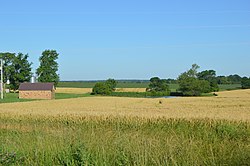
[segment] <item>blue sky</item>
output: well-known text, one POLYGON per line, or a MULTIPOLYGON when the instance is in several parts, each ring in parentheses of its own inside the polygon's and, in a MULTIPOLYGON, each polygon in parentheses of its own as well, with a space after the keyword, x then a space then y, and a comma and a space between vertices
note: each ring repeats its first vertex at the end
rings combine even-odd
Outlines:
POLYGON ((58 62, 60 67, 59 72, 61 80, 92 80, 112 78, 119 79, 148 79, 153 76, 158 76, 164 78, 175 78, 181 73, 190 68, 193 63, 201 65, 201 70, 212 69, 216 70, 218 75, 227 75, 236 73, 242 75, 250 76, 250 0, 211 0, 207 1, 195 0, 177 0, 173 1, 167 0, 94 0, 90 1, 78 0, 45 0, 41 1, 27 0, 10 0, 0 2, 0 52, 16 52, 28 53, 33 64, 33 72, 39 65, 38 59, 44 49, 56 49, 60 55, 58 62))

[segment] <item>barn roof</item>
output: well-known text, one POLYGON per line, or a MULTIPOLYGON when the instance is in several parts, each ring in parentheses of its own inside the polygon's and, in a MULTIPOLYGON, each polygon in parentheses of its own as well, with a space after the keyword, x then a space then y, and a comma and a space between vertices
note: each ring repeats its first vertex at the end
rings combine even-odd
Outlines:
POLYGON ((19 87, 19 92, 20 90, 23 91, 27 91, 31 90, 32 91, 37 91, 35 90, 39 91, 41 90, 42 91, 50 90, 50 91, 54 89, 54 83, 21 83, 19 87))

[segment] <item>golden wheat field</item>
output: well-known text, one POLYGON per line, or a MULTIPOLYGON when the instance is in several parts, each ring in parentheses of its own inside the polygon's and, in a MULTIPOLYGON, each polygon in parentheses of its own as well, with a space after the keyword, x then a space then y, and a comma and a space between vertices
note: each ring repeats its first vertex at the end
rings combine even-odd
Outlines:
POLYGON ((66 93, 77 94, 81 94, 88 93, 92 92, 92 88, 57 88, 56 91, 56 93, 66 93))
POLYGON ((90 117, 94 116, 101 117, 107 117, 111 116, 118 117, 123 116, 130 117, 153 118, 163 117, 166 118, 201 119, 207 118, 214 119, 221 119, 241 121, 250 121, 250 90, 235 90, 237 91, 219 92, 217 97, 186 97, 167 99, 133 98, 111 97, 87 97, 70 99, 54 100, 47 100, 17 103, 9 103, 1 104, 0 111, 0 115, 5 116, 23 116, 42 117, 46 116, 51 117, 72 117, 70 118, 79 117, 90 117))
POLYGON ((116 92, 145 92, 146 90, 146 88, 116 88, 116 92))

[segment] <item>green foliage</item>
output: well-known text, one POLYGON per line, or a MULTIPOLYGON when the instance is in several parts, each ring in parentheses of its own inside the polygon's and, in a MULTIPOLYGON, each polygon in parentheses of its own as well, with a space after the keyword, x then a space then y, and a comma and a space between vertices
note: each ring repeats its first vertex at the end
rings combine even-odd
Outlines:
POLYGON ((198 79, 203 80, 205 80, 209 82, 210 86, 210 90, 207 92, 215 92, 219 91, 219 88, 216 77, 216 71, 212 70, 207 70, 203 71, 197 74, 198 79))
POLYGON ((111 89, 110 85, 109 85, 105 82, 100 82, 96 83, 92 90, 92 94, 95 95, 99 94, 100 95, 110 95, 112 93, 112 89, 111 89))
POLYGON ((14 74, 14 70, 13 65, 12 66, 14 60, 16 56, 15 57, 15 53, 11 53, 7 52, 5 53, 0 53, 0 58, 3 58, 4 63, 3 64, 4 74, 3 78, 4 76, 4 82, 5 82, 9 79, 10 79, 13 74, 14 74))
POLYGON ((104 82, 97 82, 93 88, 92 90, 92 94, 95 95, 111 95, 111 93, 115 91, 117 83, 118 82, 113 79, 109 79, 104 82))
POLYGON ((182 73, 178 78, 179 86, 180 86, 179 90, 184 94, 182 95, 189 96, 199 96, 203 93, 207 93, 211 91, 210 83, 208 81, 204 80, 199 80, 198 77, 198 72, 199 66, 195 64, 193 64, 191 69, 186 72, 182 73))
POLYGON ((106 84, 113 90, 111 91, 115 91, 117 85, 117 81, 113 79, 108 79, 106 82, 106 84))
POLYGON ((147 92, 147 96, 150 97, 157 97, 170 96, 170 91, 169 90, 165 91, 161 91, 155 92, 157 91, 147 92))
POLYGON ((10 88, 16 90, 19 88, 20 83, 27 82, 29 82, 31 78, 31 67, 32 63, 29 63, 28 60, 28 54, 24 55, 22 53, 18 53, 18 55, 14 58, 13 65, 14 72, 12 76, 9 78, 11 83, 10 88))
POLYGON ((159 92, 169 92, 169 87, 167 83, 167 80, 158 78, 159 77, 154 77, 150 79, 150 83, 148 88, 147 89, 148 92, 156 93, 159 92))
POLYGON ((242 79, 239 75, 235 74, 233 75, 231 75, 227 76, 227 78, 231 85, 232 84, 237 84, 241 83, 241 79, 242 79))
POLYGON ((245 77, 243 77, 241 81, 242 89, 249 89, 250 87, 250 76, 249 78, 245 77))
POLYGON ((197 75, 199 79, 208 80, 214 79, 216 76, 216 71, 212 70, 204 70, 206 71, 199 72, 197 75))
POLYGON ((234 75, 224 76, 219 76, 215 79, 217 79, 217 83, 220 84, 240 84, 241 82, 241 77, 239 75, 235 74, 234 75))
POLYGON ((179 78, 179 83, 180 87, 179 90, 184 94, 182 95, 189 96, 199 96, 203 93, 208 93, 210 89, 209 82, 204 80, 199 80, 196 78, 189 77, 183 78, 185 77, 181 76, 179 78))
POLYGON ((225 76, 217 76, 216 80, 217 78, 217 83, 221 85, 224 84, 230 84, 230 82, 229 82, 227 77, 225 76))
POLYGON ((4 69, 4 82, 6 82, 9 78, 10 84, 10 88, 14 90, 17 90, 19 87, 20 83, 27 82, 29 82, 31 77, 31 67, 32 63, 29 63, 28 58, 29 57, 28 54, 25 55, 21 53, 19 53, 16 55, 13 53, 2 53, 1 52, 0 57, 3 57, 4 63, 3 67, 4 69))
POLYGON ((36 73, 38 76, 38 81, 41 82, 54 82, 55 84, 56 87, 59 81, 59 75, 57 74, 58 68, 58 64, 56 60, 57 60, 59 55, 56 51, 57 50, 46 50, 41 54, 43 55, 39 58, 40 64, 39 68, 37 69, 36 73))
POLYGON ((219 87, 219 86, 216 80, 215 79, 210 81, 209 80, 211 90, 209 91, 212 92, 218 92, 220 90, 219 87))

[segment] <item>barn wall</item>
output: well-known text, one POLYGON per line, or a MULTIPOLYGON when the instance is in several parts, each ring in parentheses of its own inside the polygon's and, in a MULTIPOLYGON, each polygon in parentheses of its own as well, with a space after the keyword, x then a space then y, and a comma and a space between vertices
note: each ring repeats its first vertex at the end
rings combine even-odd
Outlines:
POLYGON ((50 92, 52 91, 19 91, 19 98, 26 99, 54 99, 55 97, 55 91, 50 92))

